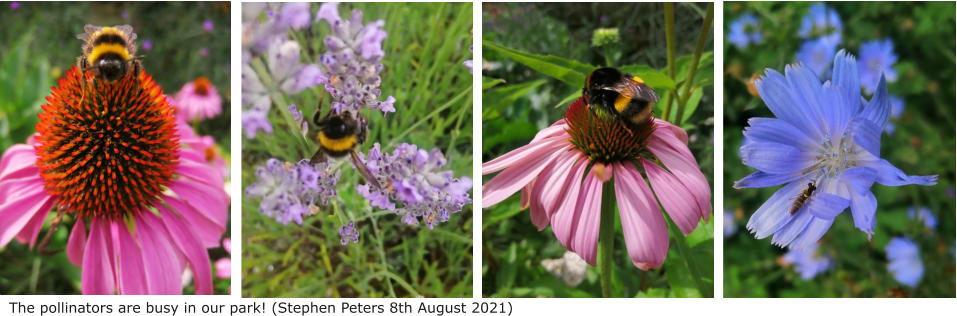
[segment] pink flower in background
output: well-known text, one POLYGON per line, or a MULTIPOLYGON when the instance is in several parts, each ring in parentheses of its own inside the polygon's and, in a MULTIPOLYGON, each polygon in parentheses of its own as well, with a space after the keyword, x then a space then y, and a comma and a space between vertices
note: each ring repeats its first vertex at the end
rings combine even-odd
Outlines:
POLYGON ((143 71, 137 76, 128 76, 113 85, 80 85, 81 80, 90 80, 92 73, 82 73, 73 67, 61 78, 42 108, 36 134, 28 138, 26 143, 8 147, 0 160, 0 248, 14 239, 33 247, 49 214, 55 206, 58 216, 73 222, 67 243, 66 254, 70 261, 81 268, 81 286, 83 294, 182 294, 181 276, 188 267, 192 271, 196 294, 213 294, 211 267, 207 249, 217 247, 226 227, 229 198, 223 187, 224 178, 207 163, 204 152, 180 141, 187 126, 177 127, 173 109, 153 79, 143 71))
POLYGON ((202 76, 184 85, 174 98, 173 103, 178 109, 177 115, 180 119, 188 121, 199 119, 206 119, 214 117, 222 112, 222 101, 217 91, 216 87, 212 85, 208 78, 202 76))
POLYGON ((207 32, 209 32, 213 31, 214 27, 214 23, 210 20, 205 20, 202 25, 204 30, 207 32))
POLYGON ((633 265, 643 270, 659 267, 666 257, 669 242, 666 222, 658 206, 659 202, 685 236, 693 231, 701 219, 707 220, 711 211, 711 188, 687 146, 688 137, 685 131, 663 120, 655 119, 642 130, 630 133, 614 120, 601 120, 579 99, 570 106, 564 119, 539 132, 530 143, 482 165, 483 175, 502 171, 483 186, 483 207, 490 207, 521 190, 521 208, 530 208, 531 221, 541 230, 550 225, 557 239, 568 249, 576 253, 591 265, 595 266, 598 239, 603 183, 614 177, 615 193, 627 249, 633 265))
MULTIPOLYGON (((216 272, 216 277, 223 279, 230 279, 231 275, 231 260, 229 256, 219 259, 215 262, 216 272)), ((231 238, 225 238, 222 243, 222 246, 228 254, 231 254, 231 238)))

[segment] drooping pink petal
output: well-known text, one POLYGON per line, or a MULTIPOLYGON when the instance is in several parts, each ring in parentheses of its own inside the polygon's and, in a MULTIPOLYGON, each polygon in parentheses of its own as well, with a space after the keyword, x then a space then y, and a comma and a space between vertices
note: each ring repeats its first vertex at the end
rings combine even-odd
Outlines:
POLYGON ((108 221, 100 220, 95 218, 91 220, 89 240, 85 248, 83 258, 81 282, 83 294, 90 294, 109 295, 114 294, 115 290, 114 266, 113 266, 110 229, 108 221))
POLYGON ((571 249, 571 242, 582 206, 584 202, 579 200, 580 193, 583 189, 583 182, 579 180, 582 176, 587 165, 585 161, 579 161, 573 167, 571 173, 572 180, 568 181, 567 188, 564 195, 556 197, 559 200, 556 206, 556 210, 550 217, 550 222, 552 230, 556 237, 566 249, 571 249))
POLYGON ((697 227, 699 220, 700 209, 693 199, 687 198, 692 195, 677 178, 653 162, 646 159, 640 159, 642 166, 645 170, 657 199, 661 204, 670 217, 685 235, 689 234, 697 227))
MULTIPOLYGON (((0 192, 6 191, 12 193, 9 199, 0 204, 0 237, 0 249, 8 243, 22 230, 33 217, 40 213, 43 207, 50 204, 51 197, 43 190, 42 183, 43 182, 7 190, 0 189, 0 192)), ((1 187, 10 183, 0 183, 1 187)))
POLYGON ((644 270, 656 268, 662 265, 667 253, 669 244, 667 226, 650 189, 635 168, 629 163, 615 165, 615 189, 620 219, 629 256, 633 264, 638 268, 644 270))
POLYGON ((67 244, 66 253, 68 258, 74 265, 78 266, 82 265, 85 249, 87 242, 87 234, 85 224, 82 219, 78 219, 74 225, 69 236, 67 244))
POLYGON ((483 207, 489 207, 500 202, 513 194, 533 180, 547 165, 551 164, 553 160, 563 153, 566 147, 571 145, 567 142, 551 142, 538 152, 529 152, 528 155, 522 157, 490 180, 483 187, 483 207))
POLYGON ((647 149, 652 152, 664 165, 688 190, 691 194, 691 198, 696 202, 700 211, 699 215, 702 219, 707 220, 711 212, 711 189, 709 184, 687 146, 683 145, 677 137, 669 133, 656 133, 653 137, 649 138, 647 149))
MULTIPOLYGON (((573 150, 567 152, 556 159, 554 163, 544 170, 539 176, 533 196, 533 204, 537 204, 544 212, 546 219, 550 218, 557 210, 559 204, 563 199, 569 186, 570 181, 581 181, 581 174, 577 174, 577 177, 573 177, 572 168, 576 162, 584 157, 580 152, 573 150)), ((547 223, 541 223, 539 230, 543 230, 547 223)))
POLYGON ((157 207, 160 212, 163 225, 179 250, 184 254, 194 275, 194 285, 196 290, 196 294, 212 294, 212 275, 208 253, 198 237, 180 217, 175 216, 174 212, 164 206, 161 205, 157 207))
POLYGON ((225 227, 228 217, 228 212, 229 198, 222 185, 214 186, 199 182, 182 178, 182 177, 173 181, 168 187, 180 197, 185 202, 189 204, 198 210, 201 210, 201 214, 218 224, 225 227))
POLYGON ((176 173, 183 176, 205 183, 211 186, 222 186, 225 179, 223 173, 208 165, 205 157, 201 156, 196 152, 192 150, 181 150, 179 163, 177 167, 176 173))
POLYGON ((524 209, 529 207, 530 200, 530 196, 535 181, 531 181, 521 190, 520 201, 520 209, 524 209))
POLYGON ((577 221, 575 223, 575 230, 571 242, 571 250, 581 256, 589 265, 596 266, 596 261, 597 246, 599 238, 601 210, 602 188, 603 182, 597 178, 594 174, 588 173, 585 177, 583 189, 580 193, 578 198, 580 202, 580 210, 577 221))
POLYGON ((150 294, 182 294, 182 283, 181 276, 185 268, 185 264, 182 252, 174 245, 172 239, 158 217, 150 212, 142 212, 136 220, 137 235, 144 251, 142 253, 146 275, 150 285, 149 290, 150 294))
POLYGON ((214 248, 218 246, 220 238, 225 230, 225 226, 218 223, 209 217, 203 212, 197 209, 177 198, 168 196, 163 199, 179 217, 178 219, 189 224, 192 229, 200 239, 204 247, 209 248, 214 248))
POLYGON ((538 229, 540 231, 547 227, 548 222, 548 218, 540 204, 533 198, 534 192, 534 185, 539 180, 533 180, 524 188, 522 190, 522 209, 529 208, 529 213, 531 221, 538 229))
POLYGON ((0 182, 4 182, 12 179, 29 176, 38 177, 38 169, 35 164, 36 160, 36 155, 35 150, 31 145, 23 144, 16 144, 8 148, 3 154, 2 159, 0 159, 0 182))
MULTIPOLYGON (((144 250, 137 239, 129 230, 125 222, 111 221, 110 228, 112 239, 112 246, 115 252, 116 258, 114 262, 116 269, 118 293, 122 295, 127 294, 137 295, 150 294, 148 290, 150 288, 147 278, 147 271, 144 266, 143 255, 144 250)), ((139 233, 139 227, 137 227, 137 233, 139 233)), ((152 249, 148 251, 156 251, 152 249)))
MULTIPOLYGON (((549 137, 534 141, 528 144, 513 150, 482 165, 482 175, 494 173, 512 166, 526 161, 531 157, 540 157, 554 152, 555 148, 568 145, 567 137, 549 137)), ((564 126, 554 126, 542 131, 543 132, 549 129, 557 129, 564 134, 564 126)))
POLYGON ((35 245, 38 236, 48 215, 52 209, 55 199, 53 198, 49 198, 46 203, 39 208, 39 212, 35 213, 29 221, 23 228, 17 236, 17 240, 21 243, 29 244, 29 246, 32 250, 35 245))

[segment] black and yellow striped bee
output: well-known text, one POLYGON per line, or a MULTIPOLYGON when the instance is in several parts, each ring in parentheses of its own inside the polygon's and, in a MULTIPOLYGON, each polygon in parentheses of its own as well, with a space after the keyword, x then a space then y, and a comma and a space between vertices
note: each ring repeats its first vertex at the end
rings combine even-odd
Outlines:
POLYGON ((804 206, 816 189, 816 187, 813 182, 809 182, 807 188, 797 197, 792 205, 790 212, 790 216, 793 216, 795 214, 804 206))
POLYGON ((585 85, 582 92, 586 103, 595 114, 602 118, 616 118, 632 131, 648 122, 653 115, 652 105, 660 99, 655 91, 644 83, 640 77, 625 73, 613 68, 600 68, 591 72, 586 78, 585 85))
POLYGON ((114 82, 124 77, 129 73, 137 74, 142 67, 140 62, 135 55, 137 49, 135 42, 137 36, 130 25, 124 25, 109 27, 103 27, 87 24, 84 28, 84 33, 77 35, 77 38, 84 41, 83 50, 83 55, 78 58, 77 67, 84 73, 89 70, 93 72, 96 80, 101 80, 107 82, 114 82))
POLYGON ((367 121, 360 115, 346 110, 336 114, 331 108, 325 117, 321 117, 322 100, 320 99, 318 107, 313 117, 313 123, 319 128, 316 137, 319 147, 310 160, 310 164, 314 164, 327 161, 328 157, 339 158, 349 155, 353 164, 366 180, 376 187, 380 188, 378 181, 361 161, 355 151, 358 146, 365 142, 368 128, 367 121))

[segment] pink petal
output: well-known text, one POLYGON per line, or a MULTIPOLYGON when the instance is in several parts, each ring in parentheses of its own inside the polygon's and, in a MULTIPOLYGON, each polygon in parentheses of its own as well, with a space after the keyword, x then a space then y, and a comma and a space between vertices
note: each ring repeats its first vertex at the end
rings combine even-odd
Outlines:
MULTIPOLYGON (((522 200, 521 205, 522 209, 529 208, 529 213, 532 223, 537 227, 539 231, 543 230, 548 224, 548 218, 544 210, 539 203, 532 203, 534 191, 534 186, 539 180, 535 180, 529 182, 522 190, 521 196, 522 200)), ((541 175, 540 177, 537 179, 541 179, 541 175)))
POLYGON ((520 201, 520 209, 524 209, 529 207, 529 202, 530 204, 529 198, 535 181, 531 181, 521 190, 520 201))
POLYGON ((182 274, 185 268, 185 264, 183 260, 183 255, 173 243, 172 239, 158 217, 151 212, 142 212, 136 222, 137 235, 144 250, 142 254, 146 275, 150 285, 149 292, 153 294, 182 294, 182 274))
MULTIPOLYGON (((544 170, 539 176, 536 186, 536 190, 533 194, 533 203, 537 203, 544 210, 546 217, 550 218, 558 209, 557 205, 565 195, 571 181, 581 181, 581 174, 575 174, 571 171, 575 163, 580 160, 587 159, 579 152, 574 150, 565 153, 557 158, 554 163, 544 170)), ((542 225, 541 229, 545 228, 542 225)))
POLYGON ((40 208, 38 213, 36 213, 22 229, 17 236, 17 240, 22 243, 28 243, 31 249, 34 247, 38 236, 48 215, 52 209, 55 199, 50 197, 40 208))
POLYGON ((661 132, 667 131, 678 138, 684 145, 688 145, 688 136, 686 132, 681 128, 675 125, 674 125, 667 121, 655 118, 655 124, 656 128, 662 128, 661 132))
POLYGON ((113 262, 111 259, 112 248, 110 246, 110 232, 109 223, 95 218, 90 223, 91 228, 88 242, 84 252, 83 258, 81 282, 83 294, 90 294, 109 295, 114 294, 115 290, 113 262))
POLYGON ((648 148, 664 165, 688 190, 691 194, 691 198, 697 203, 700 214, 700 218, 707 220, 711 211, 711 189, 707 180, 699 168, 697 162, 691 154, 690 150, 673 135, 669 135, 669 133, 660 133, 661 137, 650 137, 648 143, 648 148))
MULTIPOLYGON (((13 193, 7 201, 0 204, 0 237, 0 249, 7 244, 30 222, 32 218, 40 213, 44 206, 50 205, 51 198, 42 187, 42 183, 35 183, 31 185, 27 185, 9 190, 0 189, 0 192, 8 191, 13 193)), ((0 183, 1 188, 10 183, 0 183)))
POLYGON ((31 146, 26 144, 17 144, 8 148, 4 153, 0 162, 0 182, 6 181, 12 179, 27 176, 38 176, 38 169, 35 165, 36 159, 35 149, 31 146))
MULTIPOLYGON (((150 294, 147 277, 147 271, 144 266, 143 255, 144 251, 138 241, 130 232, 125 222, 118 222, 114 221, 110 223, 110 227, 112 238, 112 246, 115 252, 116 258, 115 262, 117 279, 118 294, 130 294, 137 295, 150 294)), ((148 252, 155 251, 154 249, 149 249, 148 252)), ((139 226, 136 231, 139 233, 139 226)))
POLYGON ((222 185, 216 186, 212 186, 202 183, 181 178, 175 180, 168 187, 180 197, 183 201, 192 206, 204 216, 218 224, 225 227, 228 218, 228 212, 229 198, 226 194, 222 185))
POLYGON ((175 216, 174 212, 163 206, 157 207, 161 214, 161 219, 169 234, 177 247, 185 256, 194 275, 194 285, 196 290, 196 294, 212 294, 212 275, 208 253, 197 237, 180 217, 175 216))
POLYGON ((602 211, 601 207, 602 189, 603 182, 592 174, 590 173, 585 177, 583 190, 580 193, 578 198, 580 202, 579 207, 581 209, 575 224, 575 231, 571 241, 572 251, 578 254, 590 265, 595 266, 596 262, 597 244, 599 239, 600 221, 602 211))
POLYGON ((209 248, 214 248, 218 246, 221 237, 226 227, 214 221, 202 212, 191 206, 178 198, 168 196, 163 199, 171 208, 176 213, 170 216, 177 216, 177 219, 190 224, 191 229, 200 239, 204 247, 209 248))
POLYGON ((563 153, 570 144, 564 141, 551 142, 541 150, 537 152, 528 152, 529 155, 521 157, 506 169, 487 182, 483 187, 483 207, 489 207, 500 202, 513 194, 533 180, 547 165, 551 164, 554 159, 563 153))
POLYGON ((618 207, 626 244, 630 259, 637 268, 644 270, 656 268, 662 265, 668 250, 668 231, 663 217, 651 191, 636 169, 629 163, 615 164, 615 188, 618 207))
POLYGON ((231 238, 227 237, 228 238, 224 238, 222 242, 222 246, 227 253, 231 254, 231 238))
POLYGON ((661 204, 675 223, 685 235, 690 233, 697 227, 700 211, 695 201, 689 199, 690 193, 675 176, 669 173, 661 167, 654 163, 646 159, 640 159, 641 164, 645 171, 648 177, 655 194, 661 204))
MULTIPOLYGON (((507 168, 514 165, 522 163, 532 157, 539 157, 554 152, 557 147, 567 146, 569 144, 567 141, 568 137, 550 137, 537 140, 534 140, 528 144, 513 150, 501 156, 483 164, 482 169, 483 174, 490 174, 507 168)), ((564 134, 564 127, 555 127, 553 126, 541 131, 540 133, 550 129, 560 128, 564 134)))
POLYGON ((229 279, 231 276, 231 265, 230 258, 220 258, 215 263, 216 273, 216 277, 222 279, 229 279))
POLYGON ((85 224, 82 219, 78 219, 72 229, 68 239, 66 252, 68 258, 74 265, 78 266, 82 265, 87 239, 86 241, 87 235, 85 224))
POLYGON ((576 179, 581 179, 587 165, 586 161, 578 161, 573 167, 571 173, 571 180, 567 182, 567 189, 564 195, 554 197, 559 203, 555 212, 549 217, 553 233, 566 249, 572 249, 571 243, 577 222, 580 216, 581 206, 585 203, 579 200, 583 182, 576 179))
POLYGON ((567 138, 568 136, 566 131, 567 123, 564 119, 560 119, 548 127, 539 131, 533 139, 532 142, 543 139, 555 137, 563 137, 567 138))
POLYGON ((200 156, 200 154, 192 150, 180 150, 180 160, 176 172, 178 174, 201 182, 213 186, 222 186, 225 179, 223 174, 208 164, 204 156, 200 156))

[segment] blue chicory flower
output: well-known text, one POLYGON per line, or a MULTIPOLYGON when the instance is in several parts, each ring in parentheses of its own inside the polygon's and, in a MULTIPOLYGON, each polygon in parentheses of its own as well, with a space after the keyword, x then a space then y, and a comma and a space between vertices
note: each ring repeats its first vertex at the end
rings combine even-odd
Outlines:
POLYGON ((917 211, 912 207, 908 209, 908 217, 912 219, 916 219, 922 222, 927 229, 931 230, 935 230, 937 226, 937 220, 932 211, 926 207, 922 206, 917 209, 917 211))
POLYGON ((762 35, 760 31, 757 17, 754 14, 748 13, 741 16, 730 24, 727 40, 741 49, 745 48, 750 44, 758 44, 762 39, 762 35))
POLYGON ((724 229, 723 230, 724 238, 728 238, 737 232, 738 228, 735 222, 735 218, 733 212, 729 210, 724 210, 724 221, 723 225, 724 229))
POLYGON ((888 270, 893 274, 895 279, 899 282, 910 287, 916 287, 923 275, 924 269, 920 255, 918 246, 912 239, 901 237, 894 237, 886 246, 885 250, 889 261, 888 266, 888 270))
POLYGON ((938 176, 909 176, 880 156, 880 144, 881 132, 888 121, 890 105, 886 84, 882 78, 874 96, 867 102, 862 97, 855 58, 842 50, 835 56, 831 79, 823 84, 813 71, 799 64, 786 67, 784 75, 769 68, 765 76, 755 82, 759 94, 776 118, 751 118, 744 132, 744 140, 739 152, 744 164, 757 169, 754 173, 734 183, 736 189, 785 185, 772 195, 750 218, 747 227, 759 240, 773 235, 772 243, 784 247, 808 248, 814 245, 830 227, 835 217, 850 206, 855 227, 871 236, 875 225, 877 201, 869 188, 876 182, 890 187, 910 184, 935 185, 938 176), (791 211, 796 199, 809 188, 811 182, 817 188, 793 215, 791 211))
POLYGON ((406 224, 416 225, 422 220, 431 230, 436 223, 446 222, 451 214, 459 212, 467 204, 472 203, 468 193, 472 186, 472 180, 468 177, 454 178, 452 172, 441 170, 446 164, 445 156, 436 148, 430 152, 410 144, 399 144, 390 155, 381 152, 380 144, 375 143, 367 155, 360 155, 362 161, 383 187, 382 191, 368 184, 357 185, 355 189, 376 207, 394 211, 406 224), (400 202, 402 206, 397 206, 393 201, 400 202))
POLYGON ((339 230, 340 240, 342 245, 346 245, 350 243, 357 243, 359 238, 359 234, 357 230, 353 221, 350 221, 347 225, 341 226, 339 230))
POLYGON ((905 106, 904 100, 891 94, 890 99, 891 107, 890 118, 893 121, 889 121, 885 127, 884 131, 888 133, 888 135, 892 135, 895 130, 895 121, 900 118, 901 115, 905 106))
POLYGON ((246 195, 252 197, 258 197, 262 199, 259 205, 260 213, 273 218, 277 221, 285 225, 294 220, 298 225, 302 225, 302 215, 316 212, 315 204, 326 205, 329 198, 338 195, 335 186, 340 176, 338 172, 330 173, 328 163, 322 162, 313 165, 307 160, 302 160, 294 164, 272 158, 267 161, 266 165, 256 169, 256 176, 259 181, 245 188, 246 195))
POLYGON ((858 67, 860 80, 865 90, 868 94, 872 94, 877 87, 878 83, 882 76, 886 78, 887 82, 895 82, 897 78, 897 74, 893 67, 899 57, 894 53, 893 42, 889 39, 866 42, 862 44, 860 50, 860 58, 858 61, 858 67))
POLYGON ((832 8, 827 7, 825 4, 818 3, 811 6, 807 15, 802 18, 802 22, 799 34, 802 38, 811 39, 815 38, 825 40, 831 45, 837 46, 841 41, 842 23, 840 18, 836 11, 832 8))
POLYGON ((382 29, 385 21, 379 20, 363 25, 363 15, 361 10, 353 10, 348 20, 341 19, 337 10, 338 3, 324 3, 316 14, 316 20, 325 20, 332 28, 333 33, 325 37, 324 42, 328 50, 321 55, 320 59, 325 75, 323 82, 326 90, 333 96, 332 109, 338 113, 342 111, 357 111, 365 106, 385 112, 394 112, 394 98, 390 96, 386 101, 379 101, 381 80, 379 73, 384 69, 381 60, 385 54, 382 48, 382 43, 388 34, 382 29))
POLYGON ((802 62, 818 75, 819 78, 826 76, 826 72, 830 65, 833 57, 837 49, 837 43, 825 38, 820 38, 816 39, 811 39, 804 42, 799 49, 796 56, 798 60, 802 62))
POLYGON ((828 256, 821 255, 818 250, 818 244, 815 243, 806 249, 791 248, 781 259, 785 264, 793 265, 794 269, 800 276, 804 280, 810 280, 819 274, 828 271, 833 265, 833 259, 828 256))

